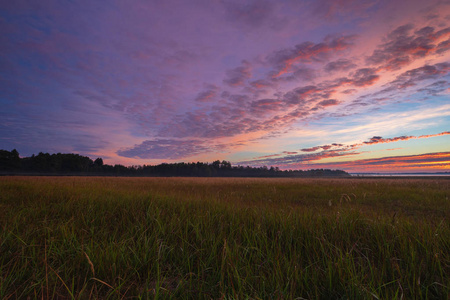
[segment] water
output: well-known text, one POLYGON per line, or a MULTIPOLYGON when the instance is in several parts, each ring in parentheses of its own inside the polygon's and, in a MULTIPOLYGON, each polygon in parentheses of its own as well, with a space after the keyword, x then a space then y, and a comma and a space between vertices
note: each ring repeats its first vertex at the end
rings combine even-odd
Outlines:
POLYGON ((351 175, 355 177, 450 177, 450 173, 446 172, 447 173, 348 173, 351 175))

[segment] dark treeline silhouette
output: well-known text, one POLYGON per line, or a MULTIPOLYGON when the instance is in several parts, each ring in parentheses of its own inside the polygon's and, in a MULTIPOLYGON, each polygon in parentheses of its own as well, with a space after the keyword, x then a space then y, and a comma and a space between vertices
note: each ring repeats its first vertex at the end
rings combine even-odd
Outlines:
POLYGON ((276 167, 266 167, 232 166, 230 162, 217 160, 211 163, 165 163, 157 165, 130 166, 128 167, 117 164, 115 166, 104 164, 102 158, 98 158, 94 160, 78 154, 63 154, 59 153, 55 154, 41 153, 28 157, 20 158, 18 151, 14 149, 13 151, 0 150, 0 172, 4 174, 46 174, 69 175, 102 175, 125 176, 182 176, 205 177, 318 177, 341 176, 351 176, 343 170, 318 169, 305 171, 299 170, 291 170, 283 171, 276 167))

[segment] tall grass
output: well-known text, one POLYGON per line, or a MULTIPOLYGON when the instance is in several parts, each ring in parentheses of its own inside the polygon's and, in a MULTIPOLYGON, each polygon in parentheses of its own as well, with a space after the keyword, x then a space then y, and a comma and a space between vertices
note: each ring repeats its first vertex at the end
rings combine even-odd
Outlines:
POLYGON ((0 185, 0 299, 33 298, 108 299, 220 299, 447 299, 450 292, 450 229, 448 224, 450 187, 448 180, 327 179, 165 178, 1 177, 0 185))

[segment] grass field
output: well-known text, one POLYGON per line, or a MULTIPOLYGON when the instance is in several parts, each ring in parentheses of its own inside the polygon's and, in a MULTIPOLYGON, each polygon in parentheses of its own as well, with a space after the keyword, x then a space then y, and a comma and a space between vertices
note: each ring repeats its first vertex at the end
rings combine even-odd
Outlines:
POLYGON ((450 291, 450 179, 278 179, 220 178, 124 178, 102 177, 0 177, 0 299, 34 298, 115 299, 160 298, 189 299, 448 299, 450 291))

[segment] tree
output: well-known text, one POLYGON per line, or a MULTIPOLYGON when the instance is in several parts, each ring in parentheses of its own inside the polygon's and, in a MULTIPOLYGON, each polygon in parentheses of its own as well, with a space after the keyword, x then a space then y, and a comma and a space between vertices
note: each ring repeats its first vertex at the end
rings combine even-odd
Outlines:
POLYGON ((227 169, 231 169, 232 167, 230 162, 228 161, 223 160, 221 163, 221 167, 227 169))
POLYGON ((219 160, 214 161, 211 165, 214 167, 212 168, 219 169, 220 168, 220 164, 221 164, 219 160))
POLYGON ((95 158, 94 165, 98 167, 102 167, 103 166, 103 162, 102 158, 97 158, 96 160, 95 158))
POLYGON ((8 170, 8 171, 21 169, 20 168, 21 166, 21 162, 18 151, 15 149, 10 152, 5 150, 0 150, 0 170, 8 170))

